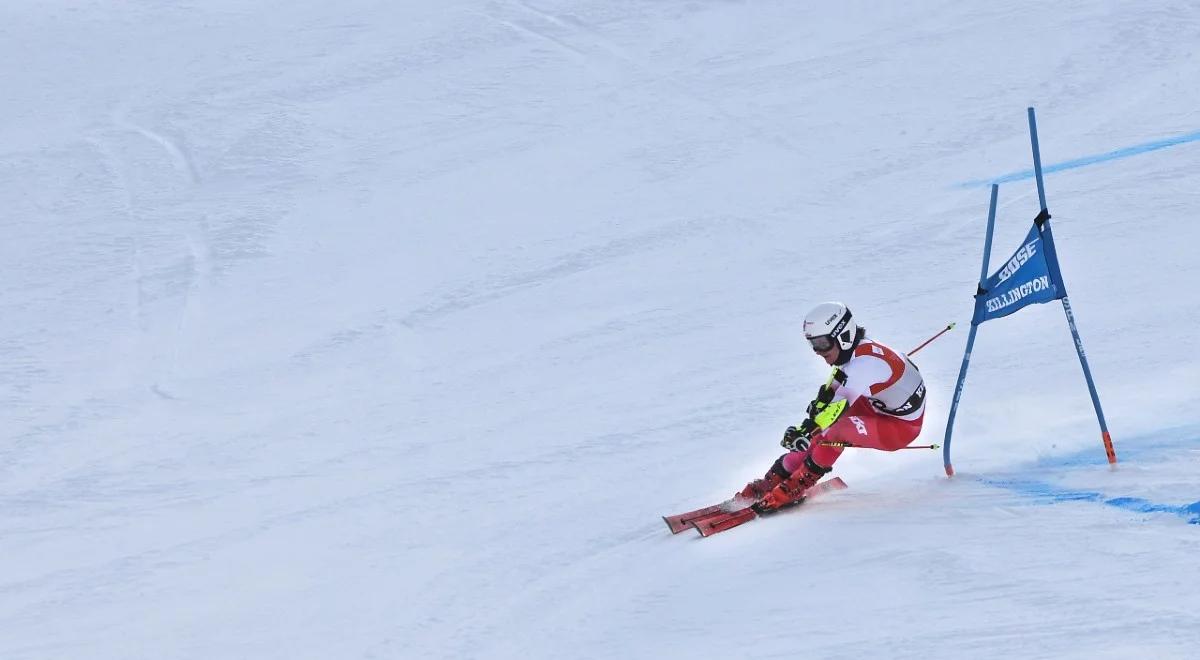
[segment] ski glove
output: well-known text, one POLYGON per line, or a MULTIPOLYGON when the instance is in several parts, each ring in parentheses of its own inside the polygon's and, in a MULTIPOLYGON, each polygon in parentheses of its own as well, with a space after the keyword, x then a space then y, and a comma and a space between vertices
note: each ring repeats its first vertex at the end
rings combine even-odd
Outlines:
POLYGON ((811 419, 806 419, 801 423, 800 427, 790 426, 786 429, 780 444, 790 451, 805 451, 808 449, 811 435, 819 426, 811 419))

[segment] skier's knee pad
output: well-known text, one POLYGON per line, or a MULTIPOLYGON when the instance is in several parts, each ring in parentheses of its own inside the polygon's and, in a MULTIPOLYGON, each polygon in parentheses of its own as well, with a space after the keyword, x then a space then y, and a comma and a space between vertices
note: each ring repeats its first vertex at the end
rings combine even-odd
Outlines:
POLYGON ((785 478, 789 477, 798 470, 802 469, 804 461, 804 455, 799 452, 791 452, 782 456, 776 465, 779 467, 781 475, 785 478))

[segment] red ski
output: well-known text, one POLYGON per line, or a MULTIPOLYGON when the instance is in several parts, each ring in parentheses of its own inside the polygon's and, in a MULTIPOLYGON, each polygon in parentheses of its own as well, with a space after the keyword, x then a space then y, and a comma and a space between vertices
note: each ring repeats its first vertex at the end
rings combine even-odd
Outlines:
MULTIPOLYGON (((702 537, 707 537, 743 524, 759 516, 751 507, 727 513, 719 513, 691 519, 689 524, 697 530, 702 537)), ((790 508, 801 504, 811 498, 826 492, 845 489, 848 485, 839 477, 835 477, 817 484, 807 492, 804 498, 785 508, 790 508)))
POLYGON ((736 508, 735 497, 721 503, 692 511, 671 516, 664 516, 663 518, 672 533, 676 534, 690 527, 692 522, 715 516, 721 516, 731 512, 736 508))

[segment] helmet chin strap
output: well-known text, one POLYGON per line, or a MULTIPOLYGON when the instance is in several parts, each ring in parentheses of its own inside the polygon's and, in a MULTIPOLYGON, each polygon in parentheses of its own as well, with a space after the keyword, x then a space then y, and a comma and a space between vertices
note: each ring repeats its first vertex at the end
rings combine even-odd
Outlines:
POLYGON ((853 348, 849 349, 842 349, 839 344, 838 349, 838 355, 832 364, 835 366, 842 366, 849 362, 853 354, 853 348))
POLYGON ((846 364, 853 356, 854 351, 865 336, 865 328, 859 327, 856 331, 853 343, 849 349, 842 348, 840 342, 837 344, 838 348, 838 355, 834 362, 834 366, 841 366, 846 364))

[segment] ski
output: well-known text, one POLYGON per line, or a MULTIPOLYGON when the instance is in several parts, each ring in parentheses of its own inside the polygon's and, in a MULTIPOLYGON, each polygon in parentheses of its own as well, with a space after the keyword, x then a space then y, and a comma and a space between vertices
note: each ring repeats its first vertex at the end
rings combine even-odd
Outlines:
MULTIPOLYGON (((706 516, 692 519, 689 524, 698 531, 702 537, 707 537, 743 524, 760 516, 757 512, 750 508, 726 513, 710 514, 706 516)), ((845 489, 847 485, 839 476, 831 479, 817 484, 807 493, 804 498, 784 508, 771 512, 771 514, 797 506, 811 498, 826 492, 845 489)))
POLYGON ((746 508, 735 512, 703 518, 698 520, 694 520, 689 524, 703 537, 707 537, 743 524, 759 516, 752 508, 746 508))
POLYGON ((731 498, 724 502, 692 511, 670 516, 662 516, 672 534, 676 534, 690 527, 690 523, 710 517, 723 515, 732 511, 735 505, 736 498, 731 498))

